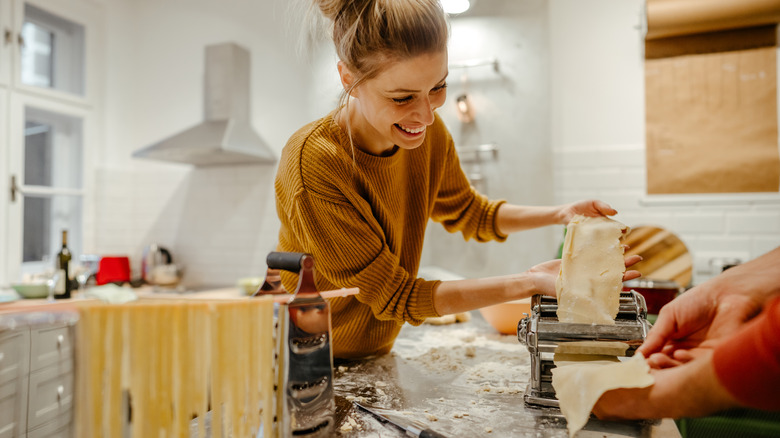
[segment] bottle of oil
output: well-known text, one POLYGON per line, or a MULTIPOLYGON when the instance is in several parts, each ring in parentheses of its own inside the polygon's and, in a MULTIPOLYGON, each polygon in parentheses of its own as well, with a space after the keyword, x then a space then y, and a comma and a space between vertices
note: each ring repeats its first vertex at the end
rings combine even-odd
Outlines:
POLYGON ((64 285, 62 292, 57 298, 71 298, 72 284, 69 275, 69 265, 72 257, 70 251, 67 246, 67 230, 62 230, 62 247, 57 256, 57 264, 62 277, 60 281, 62 281, 64 285))

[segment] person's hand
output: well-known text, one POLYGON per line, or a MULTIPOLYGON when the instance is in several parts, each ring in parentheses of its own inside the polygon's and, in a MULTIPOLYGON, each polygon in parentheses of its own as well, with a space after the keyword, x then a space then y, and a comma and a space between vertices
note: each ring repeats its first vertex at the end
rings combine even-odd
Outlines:
POLYGON ((740 327, 759 313, 766 298, 766 286, 751 266, 733 268, 689 290, 662 308, 656 322, 639 351, 647 357, 650 365, 655 368, 671 367, 690 360, 692 349, 711 346, 733 333, 740 327))
POLYGON ((611 216, 617 214, 617 211, 606 203, 598 200, 584 200, 562 206, 559 212, 559 224, 568 224, 572 217, 578 214, 586 216, 611 216))
MULTIPOLYGON (((537 293, 550 296, 556 296, 556 290, 555 285, 557 277, 560 271, 561 260, 557 259, 538 264, 528 270, 527 273, 534 283, 537 293)), ((641 275, 637 270, 628 270, 624 272, 623 281, 640 277, 641 275)), ((638 255, 634 255, 625 258, 625 266, 629 267, 643 259, 638 255)))
POLYGON ((665 306, 661 310, 655 324, 638 350, 647 357, 651 367, 662 368, 677 366, 692 359, 696 353, 696 349, 713 347, 724 338, 732 334, 760 311, 761 306, 746 296, 737 294, 728 294, 719 299, 710 295, 692 289, 665 306))
POLYGON ((720 383, 712 365, 713 350, 709 349, 699 349, 694 359, 679 367, 650 371, 656 383, 646 388, 622 388, 605 392, 593 408, 593 412, 599 419, 650 419, 692 417, 701 416, 740 405, 720 383))

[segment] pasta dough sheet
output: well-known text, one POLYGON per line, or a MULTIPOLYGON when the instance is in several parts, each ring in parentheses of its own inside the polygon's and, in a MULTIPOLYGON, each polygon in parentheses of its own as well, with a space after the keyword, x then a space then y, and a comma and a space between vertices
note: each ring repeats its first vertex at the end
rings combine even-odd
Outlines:
POLYGON ((630 344, 617 341, 573 341, 571 342, 564 342, 557 345, 554 352, 562 354, 597 355, 625 356, 630 344))
POLYGON ((655 383, 653 377, 649 374, 650 369, 641 353, 637 353, 627 361, 621 362, 614 356, 555 354, 554 359, 556 367, 552 369, 552 383, 559 401, 560 408, 567 421, 568 435, 572 437, 586 425, 593 407, 604 392, 619 388, 645 388, 655 383))
MULTIPOLYGON (((123 422, 127 415, 122 406, 123 391, 128 392, 132 413, 131 437, 190 437, 190 423, 193 416, 203 420, 211 409, 211 435, 216 438, 222 436, 253 436, 261 426, 263 436, 273 436, 274 375, 273 302, 269 297, 249 300, 210 302, 206 301, 151 303, 140 302, 120 305, 82 305, 77 326, 78 362, 77 370, 76 437, 123 437, 123 422)), ((205 421, 198 421, 197 437, 206 437, 205 421)))
POLYGON ((587 217, 578 214, 568 224, 565 238, 560 271, 556 281, 556 292, 558 299, 557 314, 559 321, 569 323, 613 324, 618 312, 622 280, 625 269, 621 239, 628 227, 621 223, 605 217, 587 217))

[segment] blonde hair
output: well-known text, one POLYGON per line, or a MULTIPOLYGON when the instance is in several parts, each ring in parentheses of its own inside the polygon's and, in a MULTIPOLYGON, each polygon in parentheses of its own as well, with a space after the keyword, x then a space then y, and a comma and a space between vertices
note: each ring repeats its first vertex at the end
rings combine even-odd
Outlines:
POLYGON ((339 60, 344 63, 353 75, 354 79, 349 88, 342 91, 337 108, 344 108, 347 114, 345 118, 347 132, 355 165, 354 144, 349 115, 349 97, 353 89, 362 83, 376 76, 392 62, 409 59, 420 55, 446 51, 449 32, 449 25, 439 0, 313 0, 312 7, 318 7, 321 13, 331 23, 331 35, 339 60))
POLYGON ((332 24, 332 37, 338 57, 355 76, 352 86, 342 94, 341 105, 346 104, 351 89, 368 79, 375 77, 391 62, 446 50, 449 30, 447 19, 439 0, 314 0, 314 5, 318 6, 320 11, 332 24))

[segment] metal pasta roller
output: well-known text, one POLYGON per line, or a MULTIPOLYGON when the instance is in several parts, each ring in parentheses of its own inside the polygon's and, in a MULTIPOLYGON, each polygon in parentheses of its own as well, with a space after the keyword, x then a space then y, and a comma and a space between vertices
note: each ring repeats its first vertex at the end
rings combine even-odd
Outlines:
POLYGON ((298 285, 290 301, 279 304, 278 310, 277 331, 278 356, 277 361, 277 431, 279 436, 328 437, 333 435, 335 428, 335 400, 333 386, 333 362, 331 344, 331 324, 329 304, 322 298, 314 283, 314 259, 310 254, 279 252, 272 252, 267 256, 268 274, 264 287, 260 288, 255 295, 284 293, 279 276, 278 270, 285 270, 299 274, 298 285))
POLYGON ((532 297, 530 315, 519 321, 517 330, 518 340, 528 348, 531 361, 531 376, 524 396, 525 406, 535 408, 560 408, 553 386, 551 369, 555 368, 554 353, 585 354, 607 354, 617 356, 633 356, 635 351, 643 342, 650 327, 647 317, 647 310, 644 297, 635 291, 621 292, 619 311, 614 325, 597 324, 565 323, 559 322, 557 315, 558 302, 555 298, 538 295, 532 297))

